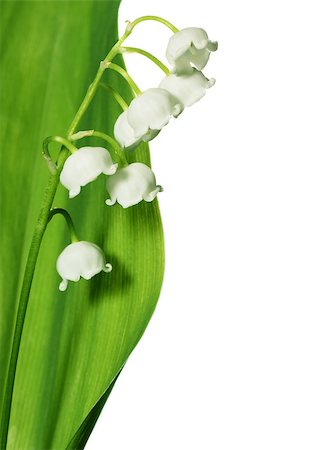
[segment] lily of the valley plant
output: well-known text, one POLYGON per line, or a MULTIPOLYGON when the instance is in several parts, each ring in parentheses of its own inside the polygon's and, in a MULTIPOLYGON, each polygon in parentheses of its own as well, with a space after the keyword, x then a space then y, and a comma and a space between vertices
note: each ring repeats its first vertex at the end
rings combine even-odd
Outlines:
MULTIPOLYGON (((119 268, 119 263, 108 258, 106 245, 103 241, 91 242, 82 230, 78 234, 70 213, 63 205, 53 205, 58 186, 67 191, 70 205, 82 195, 87 185, 102 177, 105 183, 104 196, 101 200, 103 208, 118 208, 120 218, 130 209, 143 202, 152 203, 163 189, 156 181, 156 176, 149 165, 137 160, 137 147, 143 143, 157 138, 162 129, 185 112, 185 108, 189 107, 201 99, 205 94, 207 89, 214 85, 215 80, 206 76, 202 71, 207 64, 211 53, 217 50, 217 42, 209 40, 207 33, 201 28, 191 28, 179 29, 163 18, 152 16, 145 16, 128 23, 124 33, 101 62, 98 70, 65 136, 51 135, 43 140, 43 156, 50 172, 50 176, 33 236, 26 265, 18 306, 10 360, 5 383, 5 391, 1 419, 1 449, 7 448, 12 402, 22 333, 28 308, 31 288, 40 248, 44 235, 50 228, 46 226, 59 214, 64 218, 69 232, 69 241, 54 263, 60 278, 59 290, 63 292, 74 288, 74 283, 81 284, 80 279, 90 280, 98 274, 99 277, 108 277, 119 268), (172 34, 165 52, 169 67, 145 50, 124 45, 125 41, 137 25, 148 20, 157 21, 169 28, 172 34), (105 89, 113 95, 122 109, 116 120, 111 135, 95 128, 92 122, 89 129, 80 130, 79 125, 88 107, 93 108, 92 100, 100 87, 105 89), (160 84, 142 92, 126 70, 114 62, 115 57, 128 52, 143 54, 163 71, 160 84), (128 104, 122 93, 103 82, 104 71, 115 71, 129 84, 133 98, 128 104), (101 146, 80 145, 81 138, 87 140, 98 138, 101 146), (55 162, 51 154, 51 143, 60 144, 60 150, 55 162)), ((52 261, 46 261, 45 265, 51 265, 52 261)), ((40 308, 48 307, 42 302, 40 308)), ((18 434, 19 430, 15 428, 14 433, 18 434)), ((85 201, 90 202, 87 195, 85 201)))

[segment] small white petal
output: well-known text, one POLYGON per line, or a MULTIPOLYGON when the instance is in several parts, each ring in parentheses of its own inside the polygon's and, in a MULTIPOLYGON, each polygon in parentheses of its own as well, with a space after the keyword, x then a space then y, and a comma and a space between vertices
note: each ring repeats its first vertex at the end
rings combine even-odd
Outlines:
POLYGON ((124 209, 137 204, 143 200, 150 202, 154 200, 156 196, 162 189, 160 186, 157 186, 154 174, 149 167, 142 163, 133 163, 123 168, 117 170, 116 174, 115 174, 107 180, 107 189, 111 198, 106 200, 106 205, 111 206, 117 201, 124 209))
POLYGON ((80 193, 81 189, 81 187, 79 186, 77 187, 69 190, 69 198, 71 199, 78 195, 80 193))
POLYGON ((209 40, 207 44, 207 47, 210 52, 213 52, 217 50, 218 48, 218 43, 217 41, 213 41, 209 40))
POLYGON ((86 185, 97 178, 102 173, 107 175, 111 175, 115 173, 117 169, 117 164, 113 163, 110 153, 105 148, 99 147, 82 147, 68 157, 65 163, 60 176, 60 183, 69 190, 69 197, 72 198, 79 194, 82 186, 86 185))
POLYGON ((110 263, 106 263, 103 269, 104 272, 108 273, 112 271, 112 265, 110 263))
POLYGON ((57 260, 56 268, 59 274, 62 278, 62 282, 60 283, 59 288, 62 291, 66 290, 68 281, 78 281, 82 277, 88 280, 101 271, 106 271, 110 265, 105 263, 105 257, 101 248, 91 242, 83 241, 79 241, 69 245, 62 251, 57 260))
POLYGON ((65 291, 67 288, 68 284, 68 280, 64 279, 60 282, 59 286, 59 290, 61 291, 65 291))
POLYGON ((146 202, 150 202, 153 201, 159 192, 163 191, 163 190, 162 186, 158 185, 155 189, 147 194, 145 194, 143 198, 146 202))
POLYGON ((105 205, 112 206, 116 203, 116 198, 111 198, 113 199, 106 199, 105 203, 107 204, 105 205))
POLYGON ((212 78, 208 80, 208 84, 207 88, 209 88, 213 86, 216 82, 217 81, 213 78, 212 78))
POLYGON ((173 34, 170 38, 166 52, 166 56, 169 62, 173 67, 172 71, 178 73, 176 74, 190 73, 193 66, 200 70, 204 68, 208 61, 211 51, 215 51, 217 48, 217 42, 209 41, 207 33, 202 28, 184 28, 178 32, 173 34))
POLYGON ((202 98, 205 94, 207 89, 214 84, 214 79, 209 80, 199 71, 195 69, 190 73, 188 74, 178 75, 172 74, 164 78, 160 84, 160 87, 168 91, 182 103, 186 107, 190 106, 202 98))
POLYGON ((151 129, 147 131, 147 133, 142 136, 142 141, 144 142, 148 142, 155 138, 160 132, 160 130, 151 130, 151 129))

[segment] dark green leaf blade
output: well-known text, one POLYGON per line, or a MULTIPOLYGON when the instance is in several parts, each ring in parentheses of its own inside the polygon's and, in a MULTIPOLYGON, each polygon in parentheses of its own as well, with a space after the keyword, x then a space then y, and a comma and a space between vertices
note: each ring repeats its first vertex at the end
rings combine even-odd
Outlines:
POLYGON ((119 375, 119 373, 110 385, 106 391, 101 397, 86 417, 77 431, 71 440, 67 447, 67 450, 80 450, 84 448, 100 414, 112 390, 119 375))

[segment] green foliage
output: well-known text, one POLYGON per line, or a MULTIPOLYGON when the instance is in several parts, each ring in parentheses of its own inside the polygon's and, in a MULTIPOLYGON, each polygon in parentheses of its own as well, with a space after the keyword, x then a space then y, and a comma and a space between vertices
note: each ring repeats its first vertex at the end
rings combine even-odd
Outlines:
MULTIPOLYGON (((69 242, 67 229, 61 217, 56 217, 48 226, 42 245, 32 288, 19 355, 11 415, 8 448, 39 449, 83 448, 118 374, 143 333, 156 305, 162 282, 164 266, 163 234, 157 201, 141 204, 125 210, 118 205, 107 207, 104 202, 107 195, 104 176, 84 188, 78 197, 69 201, 65 188, 59 187, 54 206, 67 208, 73 217, 80 239, 94 242, 103 248, 114 270, 109 274, 101 274, 88 281, 70 283, 67 292, 58 292, 59 277, 55 268, 56 257, 69 242)), ((45 137, 53 134, 64 135, 101 61, 117 39, 117 1, 6 2, 1 2, 0 22, 1 54, 1 124, 0 131, 1 153, 1 236, 0 371, 0 402, 3 398, 3 387, 9 360, 19 293, 27 254, 48 175, 46 166, 41 156, 41 144, 45 137)), ((113 125, 121 109, 108 94, 100 88, 79 129, 97 129, 112 134, 113 125)), ((105 79, 120 92, 125 99, 130 99, 129 87, 114 73, 105 73, 105 79)), ((148 146, 143 145, 128 157, 149 164, 148 146)), ((93 138, 79 142, 104 145, 102 141, 93 138)), ((123 64, 119 57, 114 61, 123 64)))

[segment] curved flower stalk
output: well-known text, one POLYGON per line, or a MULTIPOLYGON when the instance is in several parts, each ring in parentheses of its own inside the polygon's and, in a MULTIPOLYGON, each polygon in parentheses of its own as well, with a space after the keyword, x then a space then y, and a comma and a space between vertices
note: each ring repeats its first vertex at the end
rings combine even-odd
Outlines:
POLYGON ((110 263, 106 263, 104 252, 100 247, 93 243, 79 240, 71 217, 68 211, 62 208, 54 208, 49 211, 49 223, 55 215, 59 214, 63 216, 67 224, 71 240, 71 243, 62 251, 57 260, 56 268, 62 280, 59 286, 59 290, 64 291, 67 289, 68 281, 78 282, 81 277, 87 280, 91 279, 95 275, 102 271, 109 272, 113 269, 110 263))
POLYGON ((139 203, 143 200, 147 202, 153 201, 159 192, 163 190, 161 186, 156 185, 156 181, 155 176, 151 169, 146 165, 142 163, 133 163, 121 169, 118 169, 116 173, 107 180, 107 189, 111 199, 106 199, 106 205, 111 206, 117 202, 124 208, 130 207, 139 203))
POLYGON ((89 281, 94 276, 102 271, 106 272, 110 272, 112 268, 111 264, 105 262, 105 256, 103 250, 95 244, 85 241, 79 241, 72 243, 65 248, 59 256, 57 260, 56 267, 59 274, 63 278, 58 288, 62 291, 67 290, 68 281, 78 282, 81 277, 89 281))
POLYGON ((211 87, 215 84, 215 80, 212 77, 210 80, 205 77, 202 72, 195 69, 190 73, 180 75, 174 74, 167 76, 161 81, 159 87, 166 90, 176 98, 182 104, 186 107, 188 107, 192 105, 201 99, 205 94, 207 89, 211 87))
POLYGON ((183 29, 172 35, 167 46, 166 55, 167 59, 172 67, 172 71, 178 74, 191 73, 193 67, 196 67, 199 71, 203 69, 207 63, 210 56, 210 52, 216 51, 218 46, 217 42, 209 40, 206 31, 200 28, 191 27, 183 29))
POLYGON ((72 198, 76 196, 80 193, 82 187, 93 181, 101 174, 111 175, 116 172, 118 164, 114 163, 109 152, 105 148, 99 147, 82 147, 70 155, 63 167, 60 177, 61 184, 69 190, 69 197, 72 198))
POLYGON ((146 142, 152 140, 169 121, 172 116, 176 117, 183 111, 183 105, 165 89, 157 88, 152 88, 145 91, 131 102, 128 109, 119 116, 114 127, 114 134, 116 139, 123 148, 128 149, 133 149, 142 141, 146 142))

